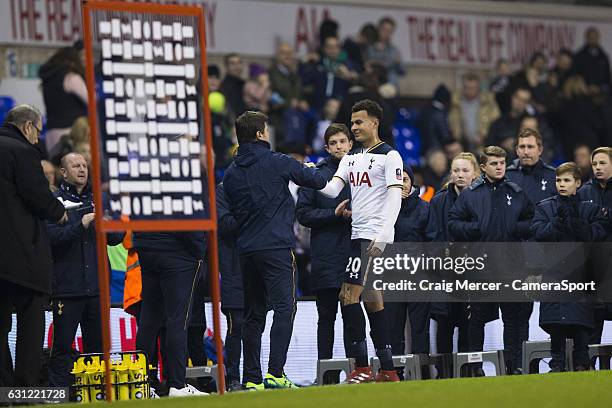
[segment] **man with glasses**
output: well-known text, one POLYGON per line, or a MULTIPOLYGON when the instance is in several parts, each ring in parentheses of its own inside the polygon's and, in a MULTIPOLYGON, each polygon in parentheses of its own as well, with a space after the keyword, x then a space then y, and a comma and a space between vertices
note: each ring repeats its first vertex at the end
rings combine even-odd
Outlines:
MULTIPOLYGON (((5 124, 0 128, 0 229, 3 233, 0 239, 0 308, 0 341, 5 341, 11 329, 11 316, 15 308, 17 315, 17 351, 14 371, 11 378, 3 378, 6 386, 34 386, 38 384, 41 362, 45 323, 44 310, 51 284, 51 269, 52 263, 45 221, 63 223, 68 219, 64 207, 52 194, 40 163, 41 157, 34 145, 38 142, 42 127, 41 113, 31 105, 18 105, 8 112, 5 124)), ((8 361, 7 349, 0 346, 0 361, 8 361)))

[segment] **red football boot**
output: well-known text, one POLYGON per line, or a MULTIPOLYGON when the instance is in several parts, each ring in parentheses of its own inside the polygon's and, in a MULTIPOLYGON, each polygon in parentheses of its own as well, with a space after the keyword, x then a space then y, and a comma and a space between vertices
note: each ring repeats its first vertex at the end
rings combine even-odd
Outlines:
POLYGON ((396 370, 380 370, 376 376, 375 381, 378 382, 399 382, 400 380, 396 370))
POLYGON ((356 367, 346 379, 345 384, 358 384, 370 382, 374 382, 374 378, 372 372, 372 368, 368 366, 369 367, 356 367))

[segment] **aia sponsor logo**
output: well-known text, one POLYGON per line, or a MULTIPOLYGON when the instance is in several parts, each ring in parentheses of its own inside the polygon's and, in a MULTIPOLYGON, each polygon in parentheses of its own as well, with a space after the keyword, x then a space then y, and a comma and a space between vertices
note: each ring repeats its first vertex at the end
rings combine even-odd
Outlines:
POLYGON ((351 185, 356 187, 364 185, 367 185, 368 187, 372 187, 372 185, 367 171, 365 172, 360 172, 352 173, 354 172, 349 172, 349 181, 351 185))

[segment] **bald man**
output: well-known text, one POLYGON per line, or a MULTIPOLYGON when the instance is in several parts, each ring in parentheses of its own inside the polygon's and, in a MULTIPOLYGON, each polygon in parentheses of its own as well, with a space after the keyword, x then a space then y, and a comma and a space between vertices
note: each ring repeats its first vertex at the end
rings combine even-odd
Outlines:
MULTIPOLYGON (((83 343, 83 353, 102 352, 102 339, 100 321, 97 251, 94 224, 95 217, 102 216, 105 210, 95 211, 93 195, 88 179, 88 169, 86 159, 79 153, 70 153, 62 158, 60 170, 63 180, 54 195, 63 201, 68 210, 68 221, 64 224, 48 223, 48 230, 53 258, 52 292, 51 296, 54 328, 53 335, 53 344, 49 364, 49 382, 51 386, 64 387, 71 385, 71 377, 70 372, 72 368, 71 346, 79 324, 81 324, 83 343)), ((123 240, 123 233, 108 234, 108 245, 117 245, 123 240)))

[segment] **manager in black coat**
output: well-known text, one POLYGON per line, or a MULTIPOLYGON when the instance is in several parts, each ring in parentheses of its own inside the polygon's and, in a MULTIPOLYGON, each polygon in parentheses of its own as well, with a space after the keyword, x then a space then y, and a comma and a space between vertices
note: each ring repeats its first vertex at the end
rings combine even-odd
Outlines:
POLYGON ((323 189, 327 182, 319 173, 288 156, 270 151, 267 117, 262 113, 247 111, 236 120, 236 132, 240 146, 234 161, 225 173, 223 183, 230 210, 239 225, 237 244, 245 291, 245 322, 243 327, 244 369, 243 381, 248 389, 261 389, 264 381, 261 371, 261 339, 269 303, 274 312, 274 316, 270 334, 270 355, 266 385, 275 388, 294 387, 283 372, 293 328, 293 321, 297 306, 295 290, 295 277, 294 258, 292 250, 296 246, 293 228, 295 216, 295 205, 288 186, 290 180, 301 186, 323 189))
MULTIPOLYGON (((581 201, 576 194, 576 189, 580 184, 581 176, 580 171, 574 163, 564 163, 557 169, 557 188, 561 194, 542 201, 537 205, 532 227, 535 240, 546 242, 593 242, 605 240, 606 235, 602 209, 598 205, 581 201)), ((589 366, 588 346, 589 333, 594 327, 593 307, 591 303, 583 302, 541 302, 540 307, 540 326, 551 335, 551 352, 552 356, 550 367, 552 371, 565 371, 565 352, 566 338, 572 338, 574 342, 574 348, 573 359, 576 370, 586 370, 589 366)))
MULTIPOLYGON (((334 326, 338 308, 340 289, 342 285, 350 251, 351 219, 350 210, 345 210, 342 204, 346 205, 350 199, 350 187, 346 185, 338 196, 333 199, 324 196, 309 188, 301 188, 298 193, 298 200, 296 206, 296 215, 300 224, 311 229, 310 243, 311 253, 311 280, 310 287, 315 294, 318 315, 317 338, 318 359, 331 359, 334 341, 334 326)), ((343 124, 334 123, 328 127, 324 135, 326 150, 330 153, 329 157, 317 164, 318 173, 328 180, 332 179, 343 156, 351 150, 353 145, 348 128, 343 124)), ((324 379, 324 383, 339 382, 335 374, 336 379, 328 378, 324 379)), ((344 336, 346 342, 349 336, 344 336)))
MULTIPOLYGON (((44 318, 44 309, 51 286, 51 257, 45 221, 64 223, 67 218, 64 207, 51 193, 40 162, 41 158, 38 151, 33 145, 37 143, 42 127, 41 115, 37 109, 28 105, 19 105, 8 113, 5 124, 0 128, 0 229, 2 233, 0 239, 0 321, 0 329, 4 344, 11 329, 11 316, 15 308, 18 317, 17 352, 13 379, 4 379, 12 386, 37 386, 41 363, 45 323, 44 318)), ((0 347, 0 361, 8 361, 7 347, 0 347)))

